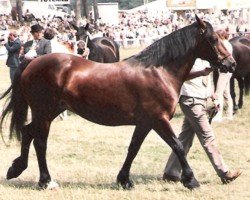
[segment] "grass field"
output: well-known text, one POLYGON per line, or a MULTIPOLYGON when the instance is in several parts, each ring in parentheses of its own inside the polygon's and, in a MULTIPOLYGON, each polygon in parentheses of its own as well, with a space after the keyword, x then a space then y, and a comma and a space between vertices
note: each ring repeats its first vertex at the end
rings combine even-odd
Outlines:
MULTIPOLYGON (((196 138, 192 149, 188 156, 188 160, 194 171, 196 177, 201 184, 200 188, 193 191, 184 188, 181 183, 168 183, 161 180, 166 161, 171 151, 170 149, 154 131, 150 133, 143 144, 141 149, 138 155, 134 161, 131 170, 131 178, 135 184, 135 188, 129 191, 122 190, 116 186, 116 177, 125 158, 134 127, 132 126, 109 127, 101 126, 87 121, 75 115, 71 114, 66 121, 55 120, 52 124, 48 144, 47 157, 48 165, 52 178, 60 184, 60 189, 56 191, 42 190, 37 189, 37 184, 39 177, 37 161, 33 145, 31 147, 28 169, 23 172, 18 178, 8 181, 5 179, 6 173, 12 162, 19 155, 20 147, 18 143, 12 142, 10 147, 6 147, 0 140, 0 200, 65 200, 117 200, 152 200, 156 199, 161 200, 175 199, 182 200, 186 199, 241 200, 250 199, 250 148, 250 122, 249 118, 250 114, 250 98, 246 96, 244 107, 236 116, 234 121, 230 122, 226 121, 220 124, 216 123, 212 125, 216 133, 218 144, 226 162, 231 168, 239 168, 243 170, 243 174, 234 182, 227 185, 223 185, 217 176, 204 151, 196 138)), ((4 66, 4 62, 0 62, 0 95, 9 85, 9 77, 8 68, 4 66)), ((178 134, 180 130, 183 117, 178 107, 176 115, 171 122, 174 130, 178 134)), ((135 50, 122 50, 122 57, 126 57, 135 53, 135 50)), ((8 122, 5 123, 3 133, 7 140, 8 135, 8 122)), ((4 106, 2 100, 0 106, 4 106)))

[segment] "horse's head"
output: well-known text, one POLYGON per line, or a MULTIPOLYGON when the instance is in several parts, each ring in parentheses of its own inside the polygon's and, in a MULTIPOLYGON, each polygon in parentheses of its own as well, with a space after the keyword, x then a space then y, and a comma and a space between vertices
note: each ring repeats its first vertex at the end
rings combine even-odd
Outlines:
POLYGON ((89 24, 88 22, 85 26, 81 26, 79 27, 72 23, 69 24, 77 31, 75 35, 76 36, 76 40, 78 41, 81 40, 86 41, 88 36, 89 24))
POLYGON ((213 29, 213 28, 210 23, 202 21, 196 14, 196 18, 199 30, 199 36, 200 38, 197 51, 198 57, 205 60, 209 61, 212 67, 215 67, 220 69, 221 71, 226 72, 234 72, 236 65, 236 63, 234 59, 227 49, 218 35, 213 29))

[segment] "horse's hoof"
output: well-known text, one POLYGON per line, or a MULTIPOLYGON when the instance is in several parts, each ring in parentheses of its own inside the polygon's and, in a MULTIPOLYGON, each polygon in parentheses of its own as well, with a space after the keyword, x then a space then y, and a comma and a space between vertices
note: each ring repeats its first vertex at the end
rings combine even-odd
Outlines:
POLYGON ((59 188, 59 184, 54 181, 49 181, 51 182, 45 183, 39 182, 38 184, 40 189, 47 190, 58 190, 59 188))
POLYGON ((123 183, 117 183, 125 190, 129 190, 135 187, 134 186, 134 185, 132 181, 128 181, 123 183))
POLYGON ((11 180, 10 179, 18 177, 24 170, 25 169, 17 168, 12 165, 8 170, 6 177, 7 180, 11 180))
POLYGON ((183 179, 181 181, 184 186, 185 187, 191 190, 195 189, 196 188, 200 187, 200 184, 199 183, 195 178, 194 176, 191 180, 187 180, 183 179))
POLYGON ((17 176, 13 166, 11 166, 8 170, 6 177, 8 181, 9 180, 13 178, 16 178, 17 176))
POLYGON ((234 106, 233 110, 236 111, 240 108, 239 107, 237 104, 236 106, 234 106))

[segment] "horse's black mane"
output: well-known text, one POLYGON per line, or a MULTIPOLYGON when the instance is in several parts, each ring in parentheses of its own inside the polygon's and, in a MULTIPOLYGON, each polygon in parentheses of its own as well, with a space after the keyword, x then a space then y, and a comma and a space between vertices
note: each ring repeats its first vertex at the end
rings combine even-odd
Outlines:
POLYGON ((198 24, 196 22, 192 24, 176 31, 162 38, 155 42, 139 53, 130 57, 124 60, 129 61, 142 63, 142 64, 147 67, 154 66, 161 66, 178 58, 179 59, 186 55, 187 51, 191 48, 195 46, 197 42, 197 38, 194 36, 198 34, 197 33, 198 28, 198 24))

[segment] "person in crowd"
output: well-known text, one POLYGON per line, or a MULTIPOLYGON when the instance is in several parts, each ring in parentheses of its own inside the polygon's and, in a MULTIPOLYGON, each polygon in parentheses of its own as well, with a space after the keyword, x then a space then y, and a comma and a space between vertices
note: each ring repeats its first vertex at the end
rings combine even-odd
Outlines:
MULTIPOLYGON (((239 170, 229 170, 229 167, 225 163, 219 150, 215 139, 215 135, 211 126, 209 123, 205 108, 206 108, 207 99, 211 97, 214 98, 214 95, 212 95, 210 76, 206 76, 212 71, 209 67, 209 63, 200 59, 197 59, 191 71, 187 81, 185 81, 181 89, 180 97, 179 101, 180 107, 184 115, 184 120, 182 126, 182 130, 178 138, 182 144, 184 148, 185 155, 187 155, 192 145, 195 134, 196 134, 209 159, 217 174, 221 180, 224 184, 228 183, 236 179, 242 172, 239 170)), ((164 172, 163 179, 167 181, 172 181, 176 182, 181 180, 181 166, 177 157, 174 152, 172 152, 167 162, 164 172)))
POLYGON ((6 65, 9 67, 10 71, 10 76, 11 82, 13 82, 14 76, 14 75, 16 71, 19 66, 20 62, 19 59, 19 55, 21 48, 21 42, 19 38, 18 37, 17 33, 15 31, 11 31, 8 36, 8 42, 3 45, 6 47, 8 53, 7 62, 6 60, 6 65))
POLYGON ((54 53, 72 53, 73 51, 74 50, 69 47, 65 45, 64 45, 58 41, 56 35, 57 35, 56 31, 52 28, 46 28, 44 31, 44 38, 50 41, 51 43, 51 49, 52 47, 51 52, 54 53))
POLYGON ((44 38, 43 35, 43 28, 41 25, 37 24, 31 26, 31 31, 30 31, 33 37, 33 40, 28 41, 24 44, 23 49, 23 54, 24 58, 28 59, 32 59, 38 56, 46 54, 51 53, 51 45, 50 41, 44 38))
POLYGON ((77 45, 77 54, 81 55, 83 58, 88 59, 88 58, 90 51, 88 47, 87 48, 87 43, 82 40, 80 40, 77 45))
MULTIPOLYGON (((223 120, 224 103, 224 99, 227 106, 225 107, 226 113, 226 119, 233 120, 233 101, 230 92, 230 80, 232 76, 232 73, 226 72, 222 72, 218 71, 219 75, 218 80, 216 85, 216 89, 215 93, 218 99, 220 107, 217 114, 214 118, 213 121, 220 122, 223 120)), ((223 43, 230 53, 232 54, 233 50, 231 43, 228 40, 229 35, 228 34, 225 30, 221 29, 221 30, 216 31, 218 35, 223 42, 223 43)))

